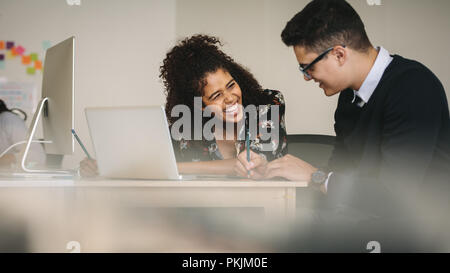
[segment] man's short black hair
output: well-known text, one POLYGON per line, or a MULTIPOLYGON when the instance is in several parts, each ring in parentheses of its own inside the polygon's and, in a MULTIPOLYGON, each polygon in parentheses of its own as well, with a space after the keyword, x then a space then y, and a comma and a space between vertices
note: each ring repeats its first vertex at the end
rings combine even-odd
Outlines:
POLYGON ((281 35, 283 42, 288 46, 294 46, 298 45, 304 47, 308 50, 319 53, 327 48, 340 44, 344 44, 348 47, 361 52, 367 52, 371 44, 367 36, 364 25, 360 17, 350 4, 343 0, 312 0, 304 9, 298 13, 288 22, 281 35))

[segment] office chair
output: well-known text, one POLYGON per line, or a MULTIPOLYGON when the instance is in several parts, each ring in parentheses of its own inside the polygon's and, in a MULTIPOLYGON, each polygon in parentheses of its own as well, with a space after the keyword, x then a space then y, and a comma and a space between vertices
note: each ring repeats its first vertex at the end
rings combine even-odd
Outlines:
POLYGON ((295 156, 300 158, 316 167, 323 167, 327 166, 330 157, 334 146, 335 140, 335 136, 325 135, 299 134, 293 134, 287 135, 288 147, 288 153, 295 156))
MULTIPOLYGON (((334 148, 335 136, 325 135, 299 134, 291 134, 287 135, 288 147, 288 153, 305 161, 318 168, 327 166, 330 157, 334 148)), ((320 206, 321 201, 324 197, 322 193, 307 189, 297 189, 296 194, 297 195, 296 202, 296 206, 298 209, 305 208, 311 208, 320 206)))

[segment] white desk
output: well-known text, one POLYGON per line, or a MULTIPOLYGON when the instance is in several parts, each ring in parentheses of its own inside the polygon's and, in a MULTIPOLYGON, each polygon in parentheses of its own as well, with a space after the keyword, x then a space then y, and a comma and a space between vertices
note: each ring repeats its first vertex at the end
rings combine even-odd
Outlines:
POLYGON ((65 180, 61 179, 49 180, 0 180, 0 193, 17 194, 61 193, 57 198, 63 198, 68 195, 77 200, 85 202, 102 199, 119 202, 130 205, 162 207, 263 207, 268 218, 290 218, 295 215, 296 193, 296 188, 307 187, 307 182, 275 181, 156 181, 134 180, 106 180, 101 179, 87 180, 65 180))
MULTIPOLYGON (((165 207, 264 208, 265 221, 282 227, 283 223, 295 217, 296 188, 306 187, 306 182, 274 181, 161 181, 96 179, 90 180, 67 180, 63 179, 47 180, 7 180, 0 177, 0 206, 22 216, 33 231, 32 238, 32 251, 47 251, 66 252, 64 242, 80 239, 84 248, 93 251, 123 251, 123 245, 111 247, 111 238, 117 237, 116 233, 107 235, 109 227, 129 221, 126 216, 136 208, 165 207), (118 217, 114 213, 122 209, 129 210, 118 217), (95 221, 103 223, 94 226, 95 221)), ((210 246, 201 239, 187 243, 190 247, 182 248, 179 244, 180 240, 186 240, 178 232, 171 232, 171 238, 177 238, 177 243, 171 248, 164 247, 154 248, 147 247, 155 244, 154 240, 139 249, 129 249, 133 251, 218 251, 222 250, 210 246)), ((139 242, 145 233, 158 231, 150 231, 148 226, 138 224, 143 232, 135 241, 139 242)), ((137 234, 133 232, 126 233, 129 227, 123 227, 120 234, 137 234)), ((259 251, 257 247, 249 250, 259 251)))

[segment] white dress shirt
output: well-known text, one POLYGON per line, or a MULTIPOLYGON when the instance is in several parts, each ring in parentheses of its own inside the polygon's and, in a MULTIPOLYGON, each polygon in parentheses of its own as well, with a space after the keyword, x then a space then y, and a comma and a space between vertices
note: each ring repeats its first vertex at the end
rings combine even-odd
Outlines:
POLYGON ((352 102, 355 100, 356 96, 360 97, 362 101, 358 106, 361 107, 368 102, 374 91, 378 85, 384 72, 389 65, 393 59, 390 55, 388 51, 382 47, 377 48, 378 54, 374 64, 368 74, 366 78, 361 86, 359 90, 354 90, 354 98, 352 102))

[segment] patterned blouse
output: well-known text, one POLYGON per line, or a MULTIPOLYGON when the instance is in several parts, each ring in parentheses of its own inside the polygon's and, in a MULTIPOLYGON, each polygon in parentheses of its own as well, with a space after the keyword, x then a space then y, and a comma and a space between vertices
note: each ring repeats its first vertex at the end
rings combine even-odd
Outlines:
MULTIPOLYGON (((271 139, 263 140, 260 133, 255 137, 250 136, 250 149, 254 152, 264 157, 267 161, 271 161, 287 154, 287 142, 285 122, 285 102, 282 93, 278 91, 265 89, 263 93, 267 98, 268 104, 256 106, 259 114, 258 121, 258 133, 263 127, 270 135, 271 128, 275 124, 271 112, 271 105, 279 105, 279 112, 277 117, 279 124, 279 134, 278 139, 271 139), (267 149, 269 144, 270 149, 267 149)), ((190 162, 203 161, 220 160, 224 159, 219 149, 215 139, 211 140, 186 140, 182 139, 178 141, 173 139, 172 140, 175 154, 177 162, 190 162)), ((245 140, 238 140, 235 142, 236 156, 245 150, 245 140)))

